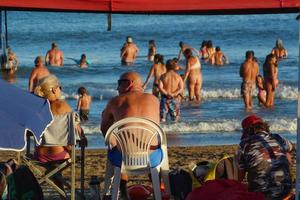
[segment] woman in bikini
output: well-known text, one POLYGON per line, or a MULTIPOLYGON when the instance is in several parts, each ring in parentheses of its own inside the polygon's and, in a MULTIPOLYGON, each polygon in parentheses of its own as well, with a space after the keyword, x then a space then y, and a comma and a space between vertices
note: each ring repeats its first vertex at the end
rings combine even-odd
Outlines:
POLYGON ((200 92, 201 90, 202 85, 202 81, 201 64, 198 58, 198 57, 193 56, 192 53, 191 49, 186 49, 183 53, 186 59, 186 69, 183 80, 185 81, 188 80, 188 84, 189 98, 190 101, 196 100, 196 101, 200 102, 201 98, 200 92))
POLYGON ((281 60, 287 57, 288 53, 286 49, 284 48, 283 41, 279 39, 275 41, 277 42, 276 43, 274 48, 273 48, 271 53, 276 56, 277 60, 281 60))
POLYGON ((278 74, 277 61, 276 57, 274 54, 270 54, 266 56, 265 64, 264 62, 263 67, 263 71, 265 83, 265 87, 267 95, 266 96, 266 107, 272 108, 274 105, 275 90, 278 86, 279 82, 277 78, 278 74))
POLYGON ((152 61, 154 61, 154 57, 157 51, 156 45, 154 40, 149 40, 148 49, 148 54, 147 58, 148 56, 148 61, 154 62, 152 61))
POLYGON ((164 58, 162 55, 158 54, 157 53, 154 57, 154 63, 151 68, 148 75, 146 80, 144 84, 143 85, 144 90, 145 90, 153 75, 154 77, 154 78, 152 90, 152 94, 156 96, 157 97, 159 97, 159 90, 158 85, 159 87, 159 81, 162 74, 166 73, 166 68, 164 62, 164 58))

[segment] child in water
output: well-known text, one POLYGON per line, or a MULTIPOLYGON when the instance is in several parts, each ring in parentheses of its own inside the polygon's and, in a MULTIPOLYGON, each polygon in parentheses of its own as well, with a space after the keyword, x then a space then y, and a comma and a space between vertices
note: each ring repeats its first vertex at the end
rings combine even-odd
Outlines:
POLYGON ((82 54, 79 62, 79 67, 82 68, 87 68, 89 63, 87 61, 86 55, 84 54, 82 54))
POLYGON ((88 120, 89 118, 89 112, 91 101, 91 96, 88 95, 88 92, 85 87, 80 87, 78 90, 79 99, 78 100, 77 107, 77 111, 79 111, 80 119, 83 122, 88 120))
POLYGON ((264 80, 262 76, 260 75, 259 74, 256 78, 256 85, 258 89, 258 93, 257 98, 258 96, 258 102, 259 106, 265 106, 266 100, 266 90, 264 88, 264 80))

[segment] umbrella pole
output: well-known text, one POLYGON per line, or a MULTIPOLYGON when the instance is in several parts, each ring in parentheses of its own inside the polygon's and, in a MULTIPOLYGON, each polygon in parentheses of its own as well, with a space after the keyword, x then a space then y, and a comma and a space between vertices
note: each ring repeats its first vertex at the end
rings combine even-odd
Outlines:
POLYGON ((5 9, 4 13, 5 19, 5 38, 6 48, 8 45, 8 32, 7 17, 7 12, 5 9))
POLYGON ((299 28, 298 32, 299 36, 299 47, 298 68, 298 98, 297 115, 297 140, 296 147, 297 145, 296 156, 296 200, 299 200, 299 191, 300 167, 300 14, 297 18, 299 24, 299 28))
POLYGON ((6 56, 7 42, 6 44, 7 38, 6 40, 7 33, 4 32, 8 29, 6 28, 5 27, 6 23, 4 22, 6 18, 4 16, 6 11, 0 10, 0 68, 5 68, 6 64, 6 56))

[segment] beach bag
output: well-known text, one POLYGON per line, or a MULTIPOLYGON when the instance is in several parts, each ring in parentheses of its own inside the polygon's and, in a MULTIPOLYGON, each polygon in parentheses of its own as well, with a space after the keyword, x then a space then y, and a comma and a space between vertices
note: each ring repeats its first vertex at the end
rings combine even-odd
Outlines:
POLYGON ((187 196, 192 190, 192 179, 189 173, 183 169, 179 168, 172 170, 169 174, 169 178, 171 193, 173 196, 175 200, 184 200, 187 196))
POLYGON ((23 165, 20 166, 20 167, 15 170, 12 174, 7 177, 8 185, 8 200, 43 200, 43 194, 42 190, 35 177, 28 167, 23 165))
POLYGON ((246 186, 239 182, 234 180, 218 179, 219 180, 214 180, 206 181, 203 185, 203 186, 195 189, 187 196, 186 200, 265 200, 264 196, 262 193, 252 192, 248 192, 246 186))

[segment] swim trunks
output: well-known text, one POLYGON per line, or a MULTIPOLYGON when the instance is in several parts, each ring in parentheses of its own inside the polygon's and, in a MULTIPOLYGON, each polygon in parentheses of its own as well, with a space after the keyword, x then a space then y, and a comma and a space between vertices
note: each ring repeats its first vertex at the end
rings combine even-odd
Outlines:
POLYGON ((162 95, 160 103, 160 117, 162 121, 166 121, 167 116, 169 113, 172 121, 176 121, 179 119, 180 113, 180 103, 177 98, 168 98, 167 96, 163 95, 162 95))
POLYGON ((81 109, 79 111, 80 121, 85 122, 83 121, 88 121, 89 119, 89 110, 85 110, 81 109))
POLYGON ((159 97, 159 85, 157 84, 153 84, 152 90, 152 94, 157 97, 159 97))
POLYGON ((244 81, 243 83, 242 81, 241 90, 241 95, 248 95, 252 96, 252 93, 255 87, 255 84, 251 82, 248 82, 244 81))
POLYGON ((133 65, 133 62, 127 62, 122 60, 121 63, 122 65, 129 66, 133 65))

